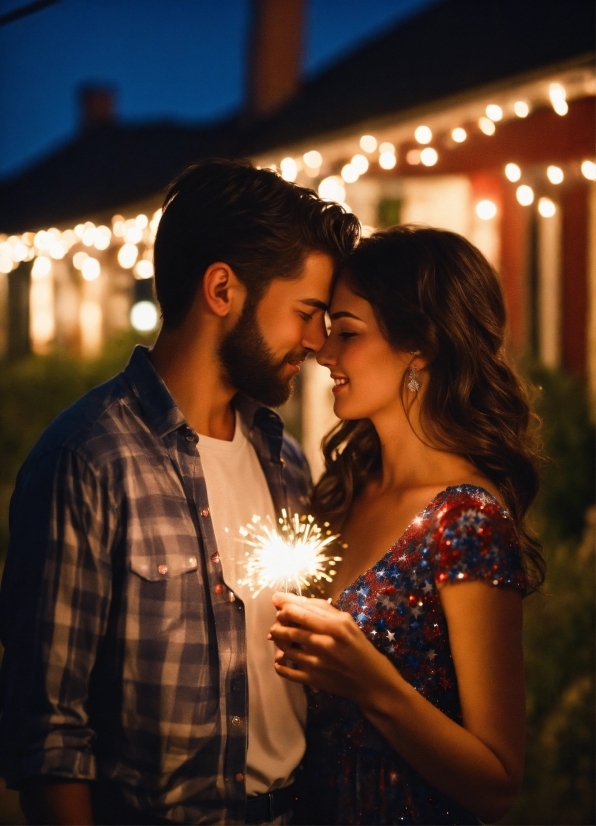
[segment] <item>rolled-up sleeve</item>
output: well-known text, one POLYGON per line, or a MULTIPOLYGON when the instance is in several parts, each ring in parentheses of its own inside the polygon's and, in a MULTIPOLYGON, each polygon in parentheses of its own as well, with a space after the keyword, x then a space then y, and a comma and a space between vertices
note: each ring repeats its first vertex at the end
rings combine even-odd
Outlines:
POLYGON ((111 552, 116 521, 108 476, 97 473, 82 454, 62 446, 30 459, 21 471, 11 503, 10 518, 11 538, 0 595, 0 636, 5 650, 1 672, 0 768, 10 786, 16 787, 26 776, 45 775, 81 780, 94 778, 96 769, 93 753, 94 732, 89 724, 89 683, 99 644, 105 634, 111 596, 112 578, 111 552))

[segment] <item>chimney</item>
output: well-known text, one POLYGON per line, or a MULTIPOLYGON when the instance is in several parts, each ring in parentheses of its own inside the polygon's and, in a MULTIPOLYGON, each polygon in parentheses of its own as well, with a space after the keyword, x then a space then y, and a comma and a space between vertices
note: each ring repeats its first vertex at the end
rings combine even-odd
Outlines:
POLYGON ((249 56, 247 102, 247 111, 249 116, 257 118, 267 116, 278 108, 296 92, 299 86, 302 64, 305 0, 253 0, 253 17, 249 56))
POLYGON ((91 85, 85 85, 80 88, 79 93, 81 127, 84 132, 89 131, 97 127, 113 123, 115 119, 114 106, 114 92, 111 88, 91 85))

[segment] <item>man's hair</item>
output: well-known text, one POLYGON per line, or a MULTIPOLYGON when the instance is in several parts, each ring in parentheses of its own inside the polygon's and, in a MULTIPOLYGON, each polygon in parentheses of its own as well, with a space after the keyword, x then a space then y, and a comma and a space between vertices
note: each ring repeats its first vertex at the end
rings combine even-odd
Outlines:
POLYGON ((310 252, 321 252, 329 255, 338 266, 351 252, 359 240, 360 226, 357 218, 335 203, 322 201, 313 191, 285 181, 270 169, 257 169, 248 161, 211 159, 189 167, 171 185, 166 195, 154 246, 155 286, 165 328, 173 329, 181 323, 189 310, 207 267, 218 261, 228 264, 247 289, 252 302, 259 301, 273 278, 297 276, 310 252))

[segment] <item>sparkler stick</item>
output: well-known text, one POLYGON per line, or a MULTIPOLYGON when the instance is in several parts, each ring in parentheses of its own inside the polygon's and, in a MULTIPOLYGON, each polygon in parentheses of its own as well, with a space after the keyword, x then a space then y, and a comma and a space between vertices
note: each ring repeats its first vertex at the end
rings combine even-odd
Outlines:
MULTIPOLYGON (((284 508, 278 521, 281 529, 277 529, 270 517, 263 521, 259 515, 253 516, 252 521, 240 529, 241 541, 254 550, 247 550, 244 564, 246 576, 238 580, 239 584, 248 586, 254 599, 266 588, 283 590, 287 592, 291 589, 302 595, 302 588, 322 579, 331 582, 336 562, 342 561, 340 556, 326 556, 325 549, 339 537, 328 530, 325 535, 311 515, 300 517, 296 513, 290 518, 284 508)), ((328 528, 329 522, 323 527, 328 528)))

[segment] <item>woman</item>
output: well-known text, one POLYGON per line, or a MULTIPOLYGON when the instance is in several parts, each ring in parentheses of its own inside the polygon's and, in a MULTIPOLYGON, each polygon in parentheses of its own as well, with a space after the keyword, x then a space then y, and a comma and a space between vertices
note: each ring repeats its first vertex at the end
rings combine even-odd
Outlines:
POLYGON ((462 237, 443 230, 402 226, 364 239, 338 281, 332 298, 330 335, 317 359, 334 377, 335 413, 343 421, 324 441, 326 469, 314 492, 313 510, 340 532, 344 556, 326 601, 276 593, 277 621, 270 633, 277 646, 276 670, 282 677, 311 686, 303 804, 296 823, 387 823, 464 824, 498 820, 509 808, 521 783, 524 745, 524 703, 521 597, 538 587, 544 576, 540 547, 524 520, 538 486, 528 401, 504 353, 505 308, 498 278, 482 254, 462 237))

